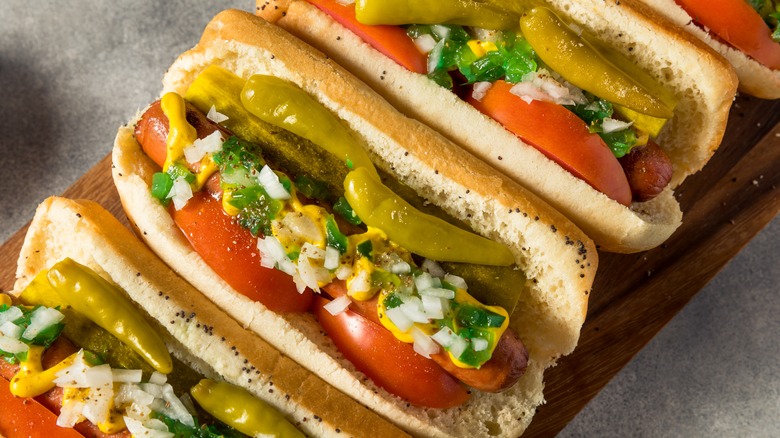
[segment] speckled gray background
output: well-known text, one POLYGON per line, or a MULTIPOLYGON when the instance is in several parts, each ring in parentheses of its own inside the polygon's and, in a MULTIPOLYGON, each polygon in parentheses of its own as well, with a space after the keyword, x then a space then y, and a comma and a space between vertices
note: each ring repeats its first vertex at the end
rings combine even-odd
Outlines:
MULTIPOLYGON (((36 204, 51 194, 58 194, 109 152, 117 128, 158 95, 163 71, 179 53, 194 44, 207 20, 220 9, 231 7, 252 9, 251 0, 224 2, 147 1, 123 2, 75 1, 71 2, 4 0, 0 3, 0 165, 4 181, 0 196, 0 240, 4 240, 31 218, 36 204)), ((780 244, 780 221, 776 220, 739 255, 608 385, 560 435, 567 437, 641 437, 780 436, 780 294, 780 253, 775 245, 780 244)))

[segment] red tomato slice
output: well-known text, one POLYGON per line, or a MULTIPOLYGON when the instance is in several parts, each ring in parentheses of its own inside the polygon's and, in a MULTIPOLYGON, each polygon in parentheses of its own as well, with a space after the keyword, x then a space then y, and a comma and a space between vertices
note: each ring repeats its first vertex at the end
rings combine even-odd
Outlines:
POLYGON ((457 406, 465 402, 469 396, 467 389, 456 379, 447 373, 432 361, 414 352, 412 345, 400 342, 386 329, 349 310, 334 316, 322 307, 330 301, 318 295, 314 301, 313 312, 325 330, 345 357, 379 386, 417 406, 437 408, 447 408, 457 406))
POLYGON ((26 437, 41 438, 60 437, 73 438, 84 437, 79 432, 70 428, 63 428, 56 426, 57 416, 33 399, 16 397, 11 394, 8 381, 3 377, 0 381, 0 435, 8 437, 26 437))
POLYGON ((427 74, 427 55, 421 53, 404 29, 398 26, 386 25, 365 25, 357 21, 355 14, 355 4, 343 5, 334 0, 307 0, 310 2, 361 38, 365 42, 407 69, 416 73, 427 74))
POLYGON ((466 100, 482 113, 494 119, 523 140, 536 148, 576 176, 614 200, 624 205, 630 205, 632 196, 625 174, 617 159, 601 138, 596 134, 590 133, 586 124, 573 113, 560 105, 554 103, 539 101, 526 102, 508 91, 513 86, 500 79, 492 85, 480 102, 469 95, 466 100))
POLYGON ((774 70, 780 69, 780 44, 771 39, 772 31, 757 12, 744 0, 676 0, 677 4, 681 6, 694 20, 733 46, 739 49, 758 62, 774 70))
POLYGON ((214 271, 237 291, 252 299, 260 302, 275 312, 304 312, 310 307, 313 294, 309 289, 299 294, 290 276, 279 270, 266 268, 260 265, 260 254, 256 246, 256 240, 249 231, 243 228, 230 216, 225 213, 219 201, 202 191, 195 194, 183 209, 172 212, 174 220, 181 229, 195 250, 214 271))

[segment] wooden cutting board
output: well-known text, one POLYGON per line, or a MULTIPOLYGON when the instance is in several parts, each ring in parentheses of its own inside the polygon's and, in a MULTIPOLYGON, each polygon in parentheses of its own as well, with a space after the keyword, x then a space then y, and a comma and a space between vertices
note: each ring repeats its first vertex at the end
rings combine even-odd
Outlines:
MULTIPOLYGON (((683 225, 664 245, 651 251, 630 255, 600 254, 600 266, 590 299, 588 314, 577 350, 546 373, 545 403, 538 411, 524 437, 551 436, 559 432, 658 331, 733 257, 780 211, 780 128, 780 101, 769 101, 740 97, 735 101, 723 144, 704 170, 688 179, 676 192, 685 214, 683 225)), ((97 201, 126 223, 125 217, 111 178, 110 156, 107 156, 62 194, 74 198, 87 198, 97 201)), ((0 290, 9 290, 13 285, 16 261, 25 233, 25 226, 0 247, 0 290)))

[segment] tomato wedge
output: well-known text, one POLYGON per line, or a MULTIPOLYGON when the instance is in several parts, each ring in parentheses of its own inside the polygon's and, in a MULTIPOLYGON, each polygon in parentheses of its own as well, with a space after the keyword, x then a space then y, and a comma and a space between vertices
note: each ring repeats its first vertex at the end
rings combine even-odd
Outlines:
POLYGON ((512 85, 502 80, 494 82, 482 100, 477 100, 469 95, 466 100, 479 111, 501 123, 505 128, 536 148, 576 176, 614 200, 624 205, 630 205, 632 196, 625 174, 617 159, 601 138, 596 134, 589 132, 587 125, 572 112, 558 104, 536 100, 528 103, 510 92, 512 85))
POLYGON ((355 14, 355 4, 343 5, 334 0, 307 0, 310 2, 361 38, 365 42, 407 69, 420 74, 427 74, 427 55, 422 53, 408 36, 402 27, 391 25, 365 25, 357 21, 355 14))
POLYGON ((413 346, 399 341, 388 330, 349 310, 334 316, 322 307, 330 301, 318 295, 314 300, 313 312, 325 331, 345 357, 379 386, 417 406, 437 408, 447 408, 457 406, 465 402, 469 396, 467 389, 456 379, 447 373, 432 361, 414 352, 413 346))
POLYGON ((255 244, 256 240, 249 231, 243 228, 230 216, 225 213, 220 202, 204 191, 194 194, 185 207, 177 211, 171 209, 174 220, 183 232, 195 250, 214 271, 237 291, 250 298, 260 302, 275 312, 302 312, 309 309, 313 294, 309 289, 299 294, 291 277, 280 270, 266 268, 260 265, 260 254, 255 244))
POLYGON ((780 69, 780 44, 771 39, 772 31, 757 12, 744 0, 676 0, 677 4, 681 6, 696 22, 705 27, 733 46, 739 49, 758 62, 771 69, 780 69))
POLYGON ((9 388, 9 381, 4 378, 0 378, 0 435, 8 437, 31 437, 38 438, 61 437, 83 438, 82 434, 71 428, 63 428, 56 426, 57 416, 33 399, 14 397, 9 388))

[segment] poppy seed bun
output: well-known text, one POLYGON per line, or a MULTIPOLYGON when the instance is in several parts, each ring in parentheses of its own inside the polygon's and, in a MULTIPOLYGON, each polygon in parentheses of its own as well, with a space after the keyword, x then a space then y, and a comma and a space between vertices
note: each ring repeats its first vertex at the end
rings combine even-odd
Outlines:
POLYGON ((175 356, 209 378, 224 380, 243 387, 278 410, 293 424, 310 436, 336 437, 363 436, 366 430, 372 430, 372 436, 392 437, 403 436, 403 432, 323 381, 247 330, 217 308, 189 284, 174 273, 110 213, 95 202, 52 197, 40 204, 27 232, 19 258, 14 289, 17 294, 41 271, 68 257, 88 267, 123 290, 159 332, 175 356))
POLYGON ((497 394, 474 392, 466 405, 444 410, 416 408, 373 384, 340 355, 310 314, 277 315, 233 290, 194 252, 165 209, 149 194, 149 185, 156 166, 143 154, 129 127, 120 128, 113 153, 114 179, 128 215, 142 237, 170 266, 234 318, 310 370, 408 432, 422 436, 517 436, 526 428, 537 406, 543 402, 543 371, 576 346, 587 307, 587 300, 598 262, 594 244, 565 217, 504 176, 422 124, 402 115, 363 83, 322 54, 280 28, 250 14, 233 10, 220 13, 210 22, 197 46, 181 55, 164 76, 164 89, 182 94, 199 73, 212 64, 219 65, 246 79, 256 73, 271 74, 295 83, 340 118, 365 145, 376 165, 388 172, 457 219, 464 221, 476 232, 506 244, 529 279, 524 285, 506 285, 518 289, 521 298, 509 322, 529 351, 530 359, 527 372, 514 387, 497 394))
POLYGON ((558 12, 625 55, 672 91, 680 100, 673 116, 656 140, 672 161, 673 173, 670 185, 653 200, 625 206, 609 198, 569 172, 496 122, 425 76, 409 71, 364 42, 360 38, 313 5, 303 0, 258 0, 257 13, 279 25, 330 56, 386 98, 403 113, 432 127, 468 151, 507 175, 563 213, 596 242, 602 250, 629 253, 650 249, 664 242, 681 224, 682 212, 672 192, 687 176, 701 169, 720 144, 736 87, 736 78, 730 67, 713 51, 696 39, 670 25, 663 26, 645 17, 646 9, 630 0, 617 2, 556 0, 548 2, 558 12))

